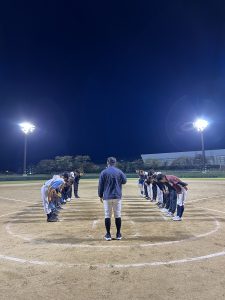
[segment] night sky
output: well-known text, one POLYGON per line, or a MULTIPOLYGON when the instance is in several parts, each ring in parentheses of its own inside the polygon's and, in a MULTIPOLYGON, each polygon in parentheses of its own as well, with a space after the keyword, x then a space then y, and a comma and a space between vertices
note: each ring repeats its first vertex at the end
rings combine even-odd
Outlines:
POLYGON ((225 1, 219 1, 145 0, 133 1, 12 1, 1 1, 0 8, 0 129, 1 142, 0 169, 16 169, 23 161, 23 136, 17 124, 25 120, 32 122, 37 126, 37 130, 29 139, 29 162, 37 162, 41 159, 62 155, 88 154, 97 162, 103 162, 108 155, 114 155, 120 159, 130 159, 139 158, 141 153, 150 153, 195 150, 200 149, 200 137, 192 128, 192 121, 197 117, 204 117, 211 122, 206 134, 206 149, 225 148, 225 16, 225 1))

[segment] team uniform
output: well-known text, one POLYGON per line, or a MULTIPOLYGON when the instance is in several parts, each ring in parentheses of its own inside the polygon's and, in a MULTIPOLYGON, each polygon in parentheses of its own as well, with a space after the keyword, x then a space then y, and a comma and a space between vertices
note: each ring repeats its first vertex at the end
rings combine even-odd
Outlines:
POLYGON ((112 210, 114 213, 115 220, 117 231, 117 235, 116 237, 118 240, 122 238, 120 230, 121 228, 121 218, 122 196, 122 185, 127 182, 125 174, 120 170, 111 164, 110 166, 101 172, 99 180, 98 193, 100 199, 103 199, 105 215, 105 225, 107 233, 106 232, 105 239, 107 240, 111 240, 111 234, 110 232, 111 224, 112 210))
POLYGON ((137 171, 137 173, 139 177, 138 182, 138 186, 140 191, 140 195, 143 197, 145 197, 145 186, 144 188, 145 184, 144 186, 145 181, 147 178, 147 173, 143 171, 137 171))
POLYGON ((153 181, 151 176, 149 176, 145 179, 144 184, 144 188, 145 196, 148 201, 152 201, 153 197, 153 193, 152 184, 153 181))
POLYGON ((70 202, 72 197, 72 189, 73 179, 68 175, 70 174, 66 173, 65 172, 64 177, 65 182, 63 187, 62 192, 63 203, 70 202))
POLYGON ((171 175, 166 175, 165 177, 166 181, 165 185, 168 187, 169 193, 167 199, 166 206, 162 211, 167 213, 166 217, 172 217, 174 221, 181 221, 182 219, 183 214, 184 210, 184 206, 187 196, 187 183, 181 181, 178 177, 171 175), (174 217, 174 214, 176 211, 177 209, 177 215, 178 216, 174 217))
POLYGON ((41 189, 41 194, 42 202, 45 214, 47 215, 47 221, 49 222, 56 221, 56 216, 54 213, 55 206, 54 205, 52 200, 53 200, 57 191, 58 188, 59 190, 64 183, 64 179, 57 176, 56 178, 56 176, 51 179, 45 182, 41 189))

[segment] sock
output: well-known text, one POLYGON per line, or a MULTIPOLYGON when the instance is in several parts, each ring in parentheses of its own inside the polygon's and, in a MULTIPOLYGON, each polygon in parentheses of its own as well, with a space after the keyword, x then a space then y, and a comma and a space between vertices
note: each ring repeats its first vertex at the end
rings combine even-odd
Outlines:
POLYGON ((107 233, 108 234, 110 234, 111 220, 110 218, 105 218, 105 225, 107 233))
POLYGON ((180 206, 181 205, 177 205, 177 217, 178 215, 181 219, 184 211, 184 205, 180 206))
POLYGON ((184 210, 184 205, 180 206, 180 218, 182 218, 184 210))
POLYGON ((122 224, 121 218, 115 218, 115 222, 117 230, 117 234, 120 234, 121 226, 121 222, 122 224))
POLYGON ((181 212, 181 206, 179 205, 177 205, 177 216, 181 217, 180 216, 181 212))

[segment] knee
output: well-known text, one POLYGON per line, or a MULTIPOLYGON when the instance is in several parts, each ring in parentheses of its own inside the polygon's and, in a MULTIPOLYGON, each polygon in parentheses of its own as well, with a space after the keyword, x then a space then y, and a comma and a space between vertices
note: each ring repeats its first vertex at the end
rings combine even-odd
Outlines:
POLYGON ((105 216, 106 220, 107 218, 111 218, 111 212, 109 210, 105 210, 105 216))
POLYGON ((115 218, 118 219, 116 218, 121 218, 121 211, 119 210, 118 209, 115 213, 115 218))

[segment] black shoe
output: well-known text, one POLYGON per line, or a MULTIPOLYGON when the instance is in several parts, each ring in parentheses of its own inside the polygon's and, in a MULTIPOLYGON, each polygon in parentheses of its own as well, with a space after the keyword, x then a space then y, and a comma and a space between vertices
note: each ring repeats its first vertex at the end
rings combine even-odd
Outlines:
POLYGON ((55 215, 53 214, 55 213, 49 213, 51 214, 47 215, 47 222, 58 222, 59 220, 57 216, 55 215))
POLYGON ((52 212, 51 216, 56 217, 58 217, 58 213, 55 211, 53 212, 52 212))
POLYGON ((104 238, 106 241, 111 241, 112 240, 111 235, 112 234, 107 233, 104 238))
POLYGON ((54 217, 53 215, 51 218, 50 216, 47 220, 47 222, 58 222, 59 220, 56 216, 54 217))
POLYGON ((79 196, 75 196, 75 198, 81 198, 79 196))
POLYGON ((122 238, 122 237, 121 233, 117 233, 116 238, 117 240, 121 240, 122 238))

